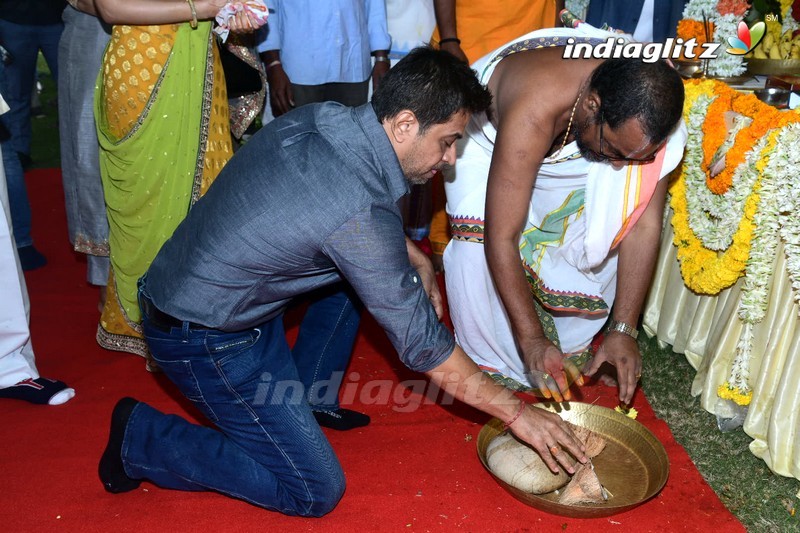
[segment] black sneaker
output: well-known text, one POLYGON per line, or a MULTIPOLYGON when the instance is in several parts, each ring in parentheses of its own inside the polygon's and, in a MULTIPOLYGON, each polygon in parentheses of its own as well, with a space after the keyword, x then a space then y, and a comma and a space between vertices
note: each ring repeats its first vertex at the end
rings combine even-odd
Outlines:
POLYGON ((315 418, 320 426, 336 430, 343 431, 365 426, 370 423, 370 416, 348 409, 340 408, 336 410, 312 410, 315 418))

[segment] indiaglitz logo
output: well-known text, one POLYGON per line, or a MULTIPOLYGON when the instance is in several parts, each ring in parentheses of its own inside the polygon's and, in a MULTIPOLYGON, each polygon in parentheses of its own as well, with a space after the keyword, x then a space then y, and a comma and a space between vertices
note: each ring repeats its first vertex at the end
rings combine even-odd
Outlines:
POLYGON ((717 58, 717 49, 722 45, 718 43, 708 42, 699 43, 693 38, 686 41, 680 38, 667 38, 664 43, 655 42, 645 43, 629 41, 622 37, 610 37, 605 41, 598 44, 579 42, 574 37, 569 37, 564 47, 563 58, 568 59, 593 58, 598 59, 621 58, 637 58, 647 63, 651 63, 661 59, 691 59, 705 60, 717 58))
POLYGON ((727 53, 734 55, 745 55, 754 49, 760 42, 765 35, 766 26, 763 21, 759 21, 749 28, 745 22, 741 21, 738 26, 737 31, 737 37, 730 37, 727 39, 730 47, 726 49, 727 53))
MULTIPOLYGON (((663 59, 707 60, 717 58, 721 44, 713 42, 698 42, 694 37, 687 40, 680 38, 668 38, 662 43, 645 43, 630 41, 622 37, 609 37, 606 41, 596 44, 581 42, 570 36, 564 48, 563 59, 592 58, 599 59, 620 58, 639 58, 646 62, 652 62, 663 59)), ((749 27, 744 21, 740 21, 737 30, 737 36, 727 38, 730 47, 725 50, 730 55, 742 56, 754 50, 764 38, 766 31, 766 25, 762 20, 749 27)))

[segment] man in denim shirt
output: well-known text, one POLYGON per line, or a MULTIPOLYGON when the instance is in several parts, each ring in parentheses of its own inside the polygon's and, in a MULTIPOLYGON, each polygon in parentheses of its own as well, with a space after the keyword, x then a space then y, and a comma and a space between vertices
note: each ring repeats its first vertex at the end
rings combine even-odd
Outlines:
MULTIPOLYGON (((405 364, 470 404, 504 420, 515 433, 535 447, 554 471, 561 465, 571 473, 575 462, 566 452, 585 461, 581 445, 557 415, 529 407, 480 372, 439 321, 443 306, 429 259, 405 237, 396 201, 408 192, 410 183, 423 183, 455 158, 455 141, 462 136, 470 114, 486 110, 492 99, 467 66, 446 53, 419 47, 392 69, 369 104, 353 109, 330 103, 306 106, 269 123, 240 150, 162 248, 140 285, 144 334, 154 358, 172 381, 217 427, 219 431, 164 414, 129 397, 120 401, 112 414, 110 439, 99 465, 100 476, 108 492, 127 492, 147 479, 162 487, 186 490, 212 490, 290 515, 320 516, 333 509, 345 491, 342 468, 305 402, 287 396, 287 386, 302 381, 285 337, 282 316, 285 305, 296 296, 346 279, 385 331, 405 364)), ((319 321, 337 321, 337 316, 320 316, 319 321)))

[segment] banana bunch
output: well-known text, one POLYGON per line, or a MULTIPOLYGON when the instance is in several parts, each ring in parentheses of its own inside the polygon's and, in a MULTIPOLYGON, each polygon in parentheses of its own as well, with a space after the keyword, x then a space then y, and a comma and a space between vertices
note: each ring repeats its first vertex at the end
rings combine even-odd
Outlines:
POLYGON ((766 33, 761 41, 756 47, 748 56, 758 59, 772 59, 776 60, 791 59, 800 59, 800 30, 788 31, 777 37, 771 32, 766 33))

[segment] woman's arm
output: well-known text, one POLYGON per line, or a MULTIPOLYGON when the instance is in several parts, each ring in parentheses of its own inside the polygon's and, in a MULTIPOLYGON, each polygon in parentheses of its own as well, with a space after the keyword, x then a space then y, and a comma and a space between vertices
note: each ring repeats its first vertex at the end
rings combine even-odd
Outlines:
MULTIPOLYGON (((165 24, 189 22, 193 20, 190 4, 187 0, 94 0, 96 12, 106 23, 113 24, 147 25, 152 24, 165 24)), ((194 4, 197 20, 206 20, 213 19, 226 2, 226 0, 194 0, 194 4)), ((87 3, 92 0, 82 0, 87 3)))

